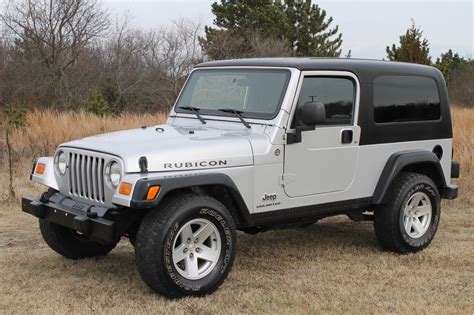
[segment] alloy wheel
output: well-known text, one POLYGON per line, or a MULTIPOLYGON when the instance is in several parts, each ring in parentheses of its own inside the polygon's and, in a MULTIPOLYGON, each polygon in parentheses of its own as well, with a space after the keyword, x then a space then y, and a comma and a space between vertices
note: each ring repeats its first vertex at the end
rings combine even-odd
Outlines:
POLYGON ((173 245, 172 258, 174 266, 179 274, 185 278, 191 280, 197 280, 203 278, 213 270, 219 260, 221 249, 221 238, 217 228, 210 220, 199 218, 187 222, 183 225, 174 238, 173 245))

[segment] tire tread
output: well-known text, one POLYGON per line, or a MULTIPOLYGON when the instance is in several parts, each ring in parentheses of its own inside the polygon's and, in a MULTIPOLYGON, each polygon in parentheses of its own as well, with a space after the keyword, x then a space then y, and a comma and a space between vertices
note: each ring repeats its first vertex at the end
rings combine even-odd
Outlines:
POLYGON ((116 245, 117 243, 105 245, 89 240, 78 240, 73 238, 70 229, 48 221, 40 219, 39 222, 40 230, 44 240, 50 248, 59 254, 65 257, 73 260, 107 255, 116 245))
POLYGON ((405 197, 406 192, 414 185, 414 183, 422 181, 427 183, 434 188, 439 199, 437 187, 433 180, 427 176, 419 173, 409 172, 402 172, 391 185, 390 190, 393 192, 386 205, 376 210, 374 217, 374 228, 377 239, 382 246, 385 249, 403 254, 406 254, 424 249, 429 245, 430 241, 418 248, 414 248, 406 245, 401 235, 399 225, 399 208, 405 197))
MULTIPOLYGON (((161 248, 157 242, 164 242, 164 234, 157 238, 156 235, 151 235, 156 231, 161 231, 169 229, 173 216, 178 209, 190 203, 194 202, 198 198, 212 204, 213 203, 217 204, 222 209, 227 209, 221 202, 207 195, 200 195, 192 193, 188 193, 168 201, 160 211, 150 211, 144 218, 140 226, 137 234, 135 250, 136 262, 137 268, 142 278, 147 285, 159 294, 172 298, 180 298, 190 295, 168 283, 167 279, 165 280, 166 275, 160 270, 162 268, 157 268, 158 272, 154 271, 151 254, 157 248, 161 248)), ((195 296, 202 296, 210 294, 216 290, 225 280, 232 267, 234 255, 233 254, 224 273, 216 284, 205 292, 196 292, 195 296)), ((228 223, 234 232, 235 228, 231 215, 227 212, 228 223)))

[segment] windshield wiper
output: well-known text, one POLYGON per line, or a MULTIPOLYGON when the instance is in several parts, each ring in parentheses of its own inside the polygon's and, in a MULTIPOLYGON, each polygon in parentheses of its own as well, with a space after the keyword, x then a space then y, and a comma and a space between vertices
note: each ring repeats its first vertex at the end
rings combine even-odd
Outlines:
POLYGON ((182 107, 177 107, 184 110, 185 110, 194 112, 202 124, 206 124, 206 121, 202 118, 200 114, 199 115, 200 108, 188 106, 184 106, 182 107))
POLYGON ((232 113, 236 115, 244 125, 245 127, 250 128, 251 128, 251 126, 248 122, 243 119, 242 114, 244 112, 239 110, 227 108, 222 108, 224 109, 217 109, 220 111, 228 113, 232 113))

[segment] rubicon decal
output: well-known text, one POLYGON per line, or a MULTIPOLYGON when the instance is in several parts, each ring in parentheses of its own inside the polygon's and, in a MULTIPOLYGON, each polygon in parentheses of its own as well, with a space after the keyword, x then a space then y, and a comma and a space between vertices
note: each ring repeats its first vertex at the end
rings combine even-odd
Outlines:
POLYGON ((209 161, 203 161, 187 162, 165 163, 163 165, 165 169, 174 169, 193 168, 202 168, 220 166, 226 166, 227 164, 227 160, 211 160, 209 161))

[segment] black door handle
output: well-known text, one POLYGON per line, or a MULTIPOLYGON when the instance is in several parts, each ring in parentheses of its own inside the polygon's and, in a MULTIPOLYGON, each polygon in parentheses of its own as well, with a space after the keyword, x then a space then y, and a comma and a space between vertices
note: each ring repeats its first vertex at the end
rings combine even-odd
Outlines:
POLYGON ((353 137, 353 131, 351 130, 346 130, 348 129, 344 130, 343 130, 341 134, 341 143, 343 144, 347 144, 352 143, 353 137))

